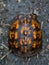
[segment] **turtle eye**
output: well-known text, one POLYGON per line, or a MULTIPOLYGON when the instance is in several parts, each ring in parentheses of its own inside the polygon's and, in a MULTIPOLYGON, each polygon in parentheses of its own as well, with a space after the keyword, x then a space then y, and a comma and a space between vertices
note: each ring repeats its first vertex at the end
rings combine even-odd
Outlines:
MULTIPOLYGON (((22 15, 21 17, 18 18, 17 16, 17 19, 15 20, 14 21, 13 24, 11 26, 10 30, 9 30, 9 45, 12 51, 13 51, 13 53, 17 54, 17 55, 20 55, 20 56, 32 56, 33 53, 37 53, 37 50, 39 50, 39 49, 41 50, 42 47, 42 31, 40 26, 40 23, 38 22, 37 18, 36 18, 37 16, 35 14, 32 14, 32 15, 27 15, 27 16, 24 16, 22 15), (22 19, 24 19, 22 20, 22 19), (21 23, 21 24, 20 24, 21 23), (13 41, 13 42, 12 41, 13 41), (34 51, 34 52, 33 52, 34 51)), ((38 52, 39 52, 39 51, 38 52)))

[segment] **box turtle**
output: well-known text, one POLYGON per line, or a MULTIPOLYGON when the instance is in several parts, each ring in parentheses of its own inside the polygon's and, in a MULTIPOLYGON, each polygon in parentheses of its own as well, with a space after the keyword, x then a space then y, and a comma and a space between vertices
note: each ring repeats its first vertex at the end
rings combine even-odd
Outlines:
POLYGON ((19 56, 26 57, 27 55, 27 57, 31 56, 36 53, 40 51, 37 50, 41 50, 42 46, 42 32, 40 24, 37 19, 37 15, 35 14, 30 14, 28 15, 20 15, 16 17, 10 27, 9 34, 8 45, 9 43, 9 49, 11 49, 14 54, 19 56))

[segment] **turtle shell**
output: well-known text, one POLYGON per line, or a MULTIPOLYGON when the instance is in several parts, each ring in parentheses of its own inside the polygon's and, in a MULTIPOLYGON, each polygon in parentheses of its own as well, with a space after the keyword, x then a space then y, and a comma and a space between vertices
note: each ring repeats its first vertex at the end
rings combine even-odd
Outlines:
POLYGON ((29 14, 31 15, 27 15, 23 16, 25 15, 20 15, 16 17, 16 18, 13 22, 10 27, 9 34, 8 45, 9 43, 9 49, 12 49, 13 53, 19 56, 24 56, 22 57, 31 56, 36 53, 37 53, 38 50, 41 50, 42 46, 42 32, 40 24, 37 19, 37 16, 34 14, 29 14))

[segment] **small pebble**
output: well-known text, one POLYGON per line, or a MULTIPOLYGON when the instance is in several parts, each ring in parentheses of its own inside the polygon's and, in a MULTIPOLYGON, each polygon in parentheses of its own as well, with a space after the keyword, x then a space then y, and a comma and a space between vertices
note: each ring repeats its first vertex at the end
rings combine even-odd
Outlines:
POLYGON ((49 24, 49 19, 47 21, 49 24))
POLYGON ((48 51, 49 49, 49 44, 47 47, 48 51))
POLYGON ((47 38, 47 43, 49 41, 47 38))

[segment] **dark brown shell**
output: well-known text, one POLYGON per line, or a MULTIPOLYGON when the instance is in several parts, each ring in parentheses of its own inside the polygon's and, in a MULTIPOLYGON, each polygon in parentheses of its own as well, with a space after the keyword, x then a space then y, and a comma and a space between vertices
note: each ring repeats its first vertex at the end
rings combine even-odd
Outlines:
POLYGON ((42 33, 40 25, 35 14, 31 14, 33 15, 25 15, 27 16, 20 15, 15 19, 10 28, 9 33, 9 38, 8 43, 9 41, 8 45, 9 43, 9 48, 13 50, 12 51, 16 54, 22 56, 20 55, 25 56, 32 56, 32 54, 36 53, 41 47, 42 49, 42 33))

